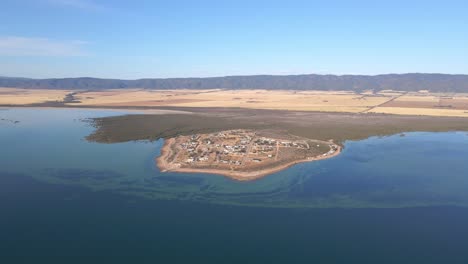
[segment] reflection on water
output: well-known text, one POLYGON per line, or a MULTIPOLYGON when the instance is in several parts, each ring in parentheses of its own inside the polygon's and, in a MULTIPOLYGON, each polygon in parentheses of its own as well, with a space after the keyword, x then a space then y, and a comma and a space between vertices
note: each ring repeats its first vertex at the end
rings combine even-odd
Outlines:
POLYGON ((438 205, 453 205, 468 206, 468 194, 465 188, 468 184, 468 162, 468 135, 464 133, 410 133, 403 137, 399 135, 382 138, 375 137, 357 142, 346 142, 344 151, 340 156, 327 160, 300 164, 288 169, 252 182, 238 182, 218 175, 161 173, 155 165, 155 159, 164 141, 148 142, 132 142, 113 144, 88 143, 84 138, 94 129, 81 119, 122 114, 122 112, 100 110, 44 109, 17 109, 1 110, 0 118, 21 121, 17 123, 0 122, 0 176, 13 173, 30 175, 43 182, 77 185, 98 191, 109 191, 152 199, 173 199, 215 203, 281 207, 396 207, 438 205))

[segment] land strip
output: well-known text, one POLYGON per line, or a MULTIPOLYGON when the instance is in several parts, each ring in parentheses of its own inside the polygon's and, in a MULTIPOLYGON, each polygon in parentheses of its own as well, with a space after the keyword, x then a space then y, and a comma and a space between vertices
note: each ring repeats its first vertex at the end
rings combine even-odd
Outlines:
POLYGON ((232 108, 164 108, 170 110, 180 110, 189 111, 191 114, 149 115, 137 114, 93 119, 92 123, 97 129, 88 136, 88 140, 107 143, 122 142, 133 140, 156 140, 162 138, 166 139, 183 135, 201 134, 236 129, 246 129, 263 130, 268 129, 281 130, 285 133, 306 138, 328 141, 332 139, 339 144, 347 140, 359 140, 374 136, 383 136, 415 131, 431 131, 435 132, 456 131, 468 131, 468 119, 460 117, 442 117, 420 116, 393 115, 370 113, 363 114, 343 113, 324 113, 272 110, 263 110, 232 108))

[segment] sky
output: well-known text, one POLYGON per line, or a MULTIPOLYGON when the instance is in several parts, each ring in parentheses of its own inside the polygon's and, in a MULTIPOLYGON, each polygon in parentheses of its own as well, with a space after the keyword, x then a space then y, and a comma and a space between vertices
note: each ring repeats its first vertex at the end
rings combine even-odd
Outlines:
POLYGON ((28 77, 33 78, 92 77, 127 79, 270 74, 280 75, 293 74, 377 74, 418 72, 431 73, 468 74, 468 1, 397 0, 387 1, 364 0, 348 1, 304 1, 294 0, 270 1, 240 0, 233 1, 211 0, 172 1, 148 0, 0 0, 0 76, 28 77))

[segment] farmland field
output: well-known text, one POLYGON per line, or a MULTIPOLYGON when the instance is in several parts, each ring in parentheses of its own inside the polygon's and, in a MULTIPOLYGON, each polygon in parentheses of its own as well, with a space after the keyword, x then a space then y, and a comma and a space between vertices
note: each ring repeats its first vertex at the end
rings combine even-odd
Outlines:
POLYGON ((468 117, 468 95, 452 93, 448 94, 422 92, 404 92, 387 90, 378 92, 369 91, 361 93, 357 93, 346 91, 309 91, 287 90, 232 90, 216 89, 194 90, 188 89, 166 90, 132 89, 116 89, 95 91, 75 90, 44 90, 5 88, 0 88, 0 105, 7 106, 39 106, 105 108, 128 108, 143 109, 176 107, 180 108, 235 108, 296 111, 328 112, 365 113, 378 113, 404 115, 448 116, 468 117))

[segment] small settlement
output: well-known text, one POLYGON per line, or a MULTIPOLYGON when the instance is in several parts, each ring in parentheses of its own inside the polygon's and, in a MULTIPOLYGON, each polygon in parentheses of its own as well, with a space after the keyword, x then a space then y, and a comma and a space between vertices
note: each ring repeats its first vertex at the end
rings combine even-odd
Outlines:
POLYGON ((328 156, 332 156, 339 150, 339 146, 331 142, 306 139, 290 136, 270 134, 266 135, 255 131, 239 129, 207 134, 198 134, 187 136, 181 136, 171 139, 170 143, 167 143, 164 148, 165 154, 159 158, 158 164, 163 170, 184 171, 191 168, 193 171, 208 172, 213 169, 217 174, 223 171, 230 172, 251 172, 260 171, 266 169, 270 171, 276 166, 281 165, 294 164, 303 161, 318 159, 322 159, 328 156))

